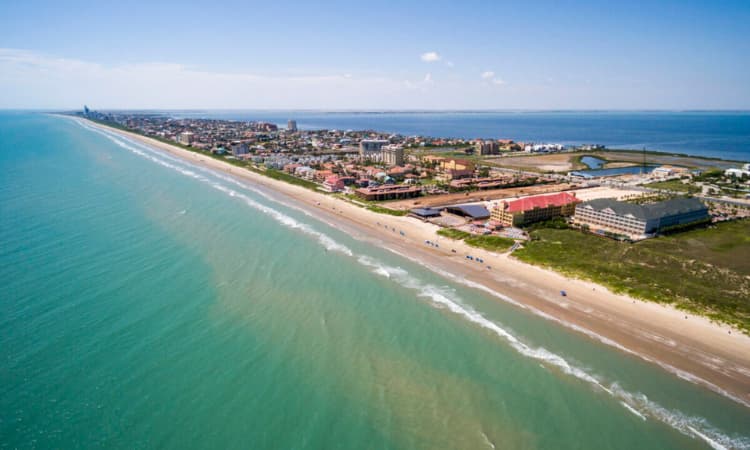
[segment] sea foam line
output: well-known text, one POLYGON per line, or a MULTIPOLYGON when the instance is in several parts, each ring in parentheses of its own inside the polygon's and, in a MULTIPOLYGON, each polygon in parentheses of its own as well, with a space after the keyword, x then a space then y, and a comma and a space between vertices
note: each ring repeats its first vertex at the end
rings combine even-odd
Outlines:
MULTIPOLYGON (((249 206, 266 214, 283 225, 317 238, 318 242, 326 248, 352 257, 357 256, 357 261, 377 275, 387 278, 406 288, 417 291, 417 297, 428 299, 433 306, 444 309, 490 331, 505 341, 516 351, 523 356, 537 360, 600 389, 616 399, 630 412, 644 420, 649 417, 659 420, 685 435, 699 438, 715 449, 736 448, 750 448, 750 438, 728 436, 713 427, 703 418, 687 416, 678 411, 671 411, 648 399, 644 394, 624 391, 615 382, 608 386, 585 370, 569 363, 565 358, 542 347, 533 348, 505 329, 464 303, 447 288, 424 283, 401 268, 386 265, 375 259, 365 255, 356 255, 347 247, 327 235, 276 210, 255 201, 249 197, 178 164, 173 164, 160 158, 164 156, 162 152, 144 151, 121 140, 119 134, 111 134, 80 123, 85 128, 103 135, 121 147, 158 164, 205 183, 231 197, 239 198, 249 206)), ((427 267, 438 273, 468 286, 482 290, 521 307, 525 306, 480 284, 468 281, 440 269, 427 267)), ((262 193, 257 192, 272 201, 276 200, 262 193)), ((553 320, 560 320, 538 311, 553 320)), ((192 167, 188 161, 178 161, 192 167)), ((243 188, 254 190, 240 183, 243 188)))
POLYGON ((487 293, 505 302, 529 311, 538 316, 559 324, 565 327, 583 334, 599 342, 640 358, 647 362, 655 364, 672 374, 688 382, 708 388, 714 392, 749 408, 750 404, 742 398, 735 396, 716 385, 702 378, 666 363, 634 351, 612 340, 581 326, 563 320, 531 306, 523 304, 480 283, 475 282, 459 276, 394 250, 388 249, 393 252, 414 262, 442 276, 455 282, 487 293))
POLYGON ((344 245, 339 243, 327 235, 316 230, 309 225, 298 221, 291 217, 279 211, 255 201, 246 195, 236 191, 210 179, 192 170, 164 160, 148 152, 145 152, 107 133, 100 133, 109 139, 117 145, 138 155, 148 159, 164 167, 175 170, 182 174, 207 184, 213 188, 225 193, 232 197, 238 198, 242 200, 249 206, 264 213, 283 225, 291 229, 295 229, 314 237, 328 250, 342 253, 349 256, 353 255, 352 251, 344 245))

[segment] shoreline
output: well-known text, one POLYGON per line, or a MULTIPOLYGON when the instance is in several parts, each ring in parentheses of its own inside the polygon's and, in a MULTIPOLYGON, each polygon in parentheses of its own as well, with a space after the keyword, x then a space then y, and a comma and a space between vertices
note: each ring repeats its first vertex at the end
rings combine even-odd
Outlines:
POLYGON ((297 207, 328 223, 334 218, 346 232, 383 246, 387 249, 422 265, 453 281, 484 290, 502 301, 510 302, 548 320, 657 365, 679 377, 703 386, 750 408, 750 337, 728 327, 673 308, 612 293, 604 287, 587 281, 572 279, 553 271, 521 262, 505 254, 499 255, 436 235, 437 226, 409 218, 385 215, 366 210, 343 200, 267 177, 235 165, 134 133, 107 126, 93 121, 85 121, 89 125, 120 135, 191 162, 223 172, 268 189, 294 203, 297 207), (466 260, 465 255, 480 256, 487 263, 479 266, 466 260), (427 247, 424 240, 438 241, 441 248, 427 247), (562 288, 569 294, 562 303, 559 293, 562 288), (392 232, 392 228, 406 231, 405 236, 392 232), (485 268, 487 264, 493 267, 491 271, 485 268))

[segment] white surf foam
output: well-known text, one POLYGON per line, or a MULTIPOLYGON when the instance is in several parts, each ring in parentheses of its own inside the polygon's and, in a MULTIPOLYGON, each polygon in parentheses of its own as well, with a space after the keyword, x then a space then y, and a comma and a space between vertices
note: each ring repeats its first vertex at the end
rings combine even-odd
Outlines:
MULTIPOLYGON (((198 173, 191 168, 187 168, 181 165, 182 161, 175 163, 162 159, 161 155, 140 149, 124 141, 118 136, 113 136, 105 132, 100 133, 119 146, 138 155, 148 159, 164 167, 175 170, 182 174, 203 182, 228 195, 242 200, 249 206, 264 213, 288 228, 297 230, 314 237, 329 251, 335 251, 349 256, 353 255, 352 251, 344 245, 339 243, 329 236, 316 230, 309 225, 298 221, 291 217, 277 210, 262 204, 241 193, 234 190, 218 182, 198 173)), ((99 132, 96 128, 92 130, 99 132)))

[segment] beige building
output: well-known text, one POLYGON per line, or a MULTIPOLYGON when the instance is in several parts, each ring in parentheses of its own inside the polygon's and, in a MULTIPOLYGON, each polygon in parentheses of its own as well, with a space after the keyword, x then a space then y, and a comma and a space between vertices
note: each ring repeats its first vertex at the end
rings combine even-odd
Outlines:
POLYGON ((385 165, 392 166, 400 166, 404 165, 404 148, 399 145, 387 145, 381 148, 381 160, 385 165))
POLYGON ((574 194, 564 192, 554 194, 533 196, 507 202, 503 201, 491 211, 491 220, 500 224, 506 227, 513 226, 519 227, 531 223, 542 221, 561 216, 570 216, 574 214, 576 210, 576 205, 579 201, 574 194))
POLYGON ((184 145, 189 145, 193 143, 194 137, 193 133, 188 131, 189 132, 183 132, 178 135, 178 142, 184 145))

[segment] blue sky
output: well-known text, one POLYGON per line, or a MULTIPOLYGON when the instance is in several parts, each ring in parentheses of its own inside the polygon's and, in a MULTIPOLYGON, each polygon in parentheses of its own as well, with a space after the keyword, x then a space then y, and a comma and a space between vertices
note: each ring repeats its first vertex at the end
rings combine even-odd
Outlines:
POLYGON ((0 108, 67 108, 85 103, 100 108, 247 108, 382 109, 750 109, 750 1, 710 1, 606 2, 601 1, 473 2, 412 1, 328 2, 144 2, 133 0, 125 2, 0 1, 0 108))

